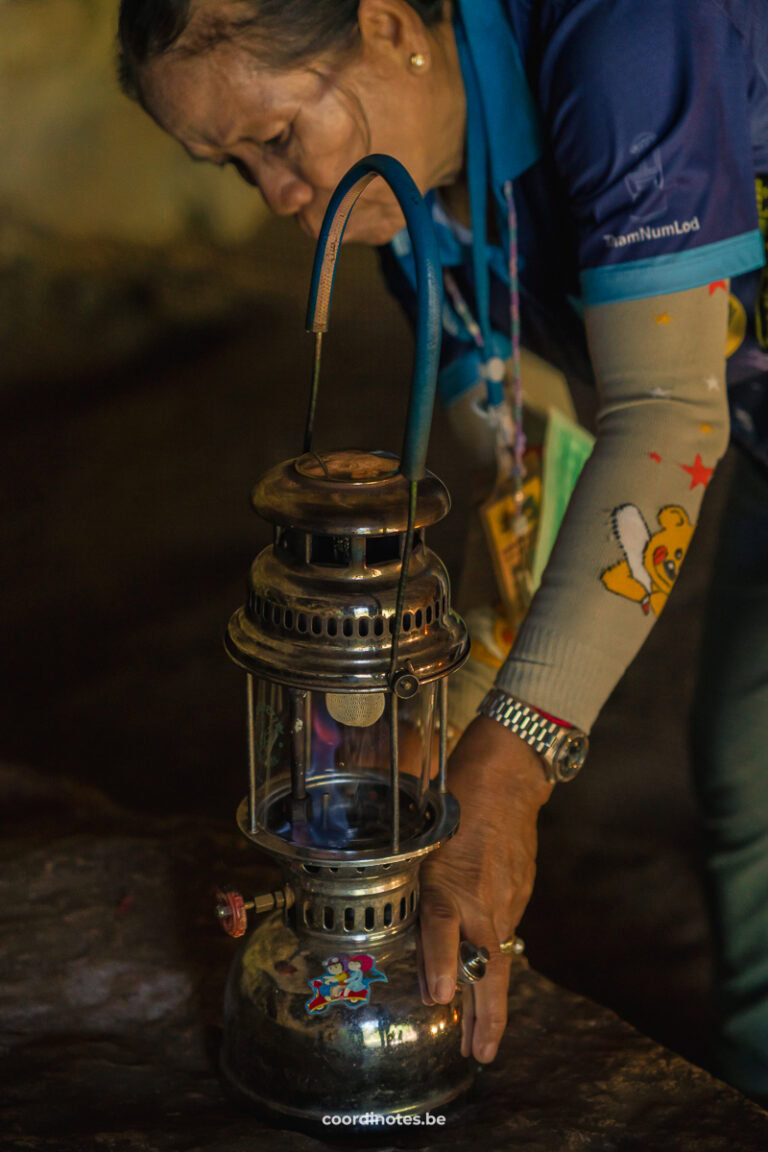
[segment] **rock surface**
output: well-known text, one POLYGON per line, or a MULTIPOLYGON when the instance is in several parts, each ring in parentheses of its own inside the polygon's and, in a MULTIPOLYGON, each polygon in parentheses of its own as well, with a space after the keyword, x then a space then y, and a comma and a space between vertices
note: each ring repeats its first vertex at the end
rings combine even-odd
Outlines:
MULTIPOLYGON (((217 931, 212 916, 212 893, 218 883, 270 883, 269 869, 229 826, 195 817, 163 819, 122 811, 92 790, 9 768, 0 774, 0 796, 5 827, 0 885, 0 953, 5 978, 0 994, 2 1024, 0 1148, 38 1152, 178 1152, 244 1152, 256 1148, 320 1149, 330 1141, 272 1126, 229 1100, 215 1071, 221 994, 233 946, 217 931)), ((511 1023, 497 1063, 481 1072, 472 1095, 447 1113, 443 1128, 388 1128, 382 1147, 438 1149, 456 1145, 533 1152, 630 1149, 762 1152, 768 1145, 768 1114, 723 1084, 648 1040, 610 1012, 556 986, 532 970, 521 969, 511 991, 511 1023)))
POLYGON ((223 173, 208 166, 192 164, 180 146, 162 132, 137 106, 120 92, 116 77, 114 44, 119 0, 7 0, 0 4, 0 132, 0 202, 6 214, 40 226, 55 236, 85 238, 99 237, 162 245, 203 227, 215 238, 229 243, 248 238, 264 213, 260 198, 230 171, 223 173))
POLYGON ((312 250, 309 241, 294 235, 295 229, 263 229, 238 242, 222 243, 206 232, 193 232, 160 244, 130 242, 118 237, 70 237, 11 213, 3 214, 0 204, 0 351, 3 389, 67 381, 75 377, 100 374, 102 384, 110 384, 110 370, 150 348, 175 340, 191 341, 219 327, 246 326, 249 317, 269 311, 281 297, 294 298, 298 284, 303 295, 312 250))
POLYGON ((267 214, 260 195, 230 171, 191 163, 184 150, 118 89, 115 64, 115 34, 119 0, 8 0, 0 5, 0 182, 0 358, 3 387, 103 370, 181 328, 235 321, 258 300, 258 262, 265 257, 257 236, 267 214))

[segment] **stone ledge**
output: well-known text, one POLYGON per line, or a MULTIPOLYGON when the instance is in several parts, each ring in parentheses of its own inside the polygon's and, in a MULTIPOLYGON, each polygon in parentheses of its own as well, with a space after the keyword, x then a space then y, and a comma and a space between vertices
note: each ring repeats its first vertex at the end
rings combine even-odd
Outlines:
MULTIPOLYGON (((312 1136, 273 1129, 227 1100, 215 1071, 220 1002, 232 946, 217 930, 212 915, 212 894, 218 883, 270 883, 272 875, 230 827, 196 818, 159 819, 121 810, 93 791, 17 769, 0 772, 0 797, 6 828, 0 889, 0 957, 6 978, 0 996, 2 1027, 0 1079, 4 1086, 0 1148, 73 1152, 102 1148, 120 1152, 169 1152, 184 1148, 218 1152, 291 1147, 297 1151, 325 1146, 312 1136)), ((388 1131, 387 1147, 438 1149, 456 1145, 541 1152, 627 1149, 762 1152, 768 1145, 768 1114, 722 1083, 642 1036, 612 1013, 522 967, 516 972, 510 996, 510 1025, 497 1062, 480 1073, 474 1094, 450 1113, 445 1127, 420 1136, 412 1128, 388 1131)))

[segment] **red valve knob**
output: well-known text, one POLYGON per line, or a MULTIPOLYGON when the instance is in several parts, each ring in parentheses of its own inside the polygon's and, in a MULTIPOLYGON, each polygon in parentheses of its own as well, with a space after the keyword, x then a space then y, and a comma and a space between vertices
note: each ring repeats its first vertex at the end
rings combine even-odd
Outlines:
POLYGON ((223 929, 229 936, 237 938, 243 936, 247 929, 247 912, 243 898, 237 891, 223 892, 219 891, 217 895, 217 914, 223 929))

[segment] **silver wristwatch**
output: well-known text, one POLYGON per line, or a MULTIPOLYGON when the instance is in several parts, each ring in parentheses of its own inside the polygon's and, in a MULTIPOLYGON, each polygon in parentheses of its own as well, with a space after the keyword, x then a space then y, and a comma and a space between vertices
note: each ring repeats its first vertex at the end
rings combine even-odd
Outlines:
POLYGON ((589 743, 587 735, 579 729, 562 725, 545 717, 535 709, 498 688, 491 688, 478 708, 478 713, 495 720, 514 733, 531 746, 543 758, 545 775, 550 783, 567 782, 575 777, 583 765, 587 754, 589 743))

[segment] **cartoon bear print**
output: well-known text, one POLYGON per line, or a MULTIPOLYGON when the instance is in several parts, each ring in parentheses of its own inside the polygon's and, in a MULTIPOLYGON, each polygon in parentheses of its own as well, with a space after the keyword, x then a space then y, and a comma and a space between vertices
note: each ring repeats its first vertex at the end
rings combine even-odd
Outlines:
POLYGON ((612 529, 625 558, 602 572, 601 580, 609 591, 639 603, 646 616, 652 611, 658 618, 675 582, 695 529, 682 506, 664 506, 657 514, 659 530, 652 535, 640 511, 634 504, 624 504, 614 509, 612 515, 612 529))

